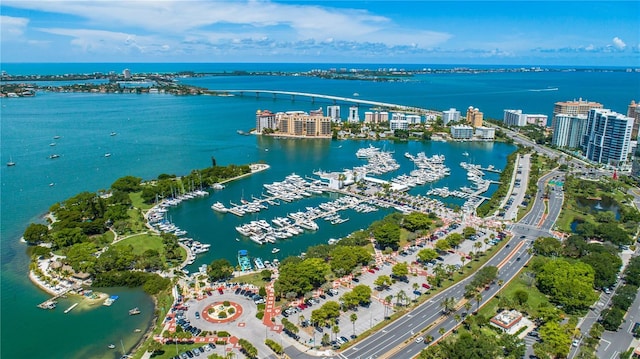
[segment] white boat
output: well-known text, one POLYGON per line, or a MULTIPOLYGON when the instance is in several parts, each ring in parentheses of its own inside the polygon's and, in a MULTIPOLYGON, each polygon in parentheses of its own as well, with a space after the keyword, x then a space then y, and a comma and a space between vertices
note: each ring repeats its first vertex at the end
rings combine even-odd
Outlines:
POLYGON ((275 254, 279 252, 281 250, 278 248, 273 248, 271 252, 273 253, 271 254, 275 254))
POLYGON ((211 187, 216 190, 221 190, 225 188, 225 186, 219 183, 214 183, 211 187))
POLYGON ((118 134, 116 132, 112 132, 111 131, 110 136, 115 136, 118 134))
POLYGON ((12 160, 11 156, 10 158, 6 165, 9 167, 15 166, 17 164, 13 161, 12 160))
POLYGON ((463 156, 469 156, 469 153, 465 151, 465 152, 462 153, 463 156))
POLYGON ((108 347, 110 349, 114 349, 115 347, 115 345, 113 344, 109 344, 108 347))
POLYGON ((64 311, 65 314, 68 313, 76 307, 79 303, 75 303, 72 305, 64 311))
POLYGON ((213 210, 218 212, 225 213, 229 211, 229 209, 224 206, 225 205, 220 202, 215 202, 211 207, 213 210))
POLYGON ((106 153, 105 152, 104 157, 109 157, 112 155, 110 153, 106 153))

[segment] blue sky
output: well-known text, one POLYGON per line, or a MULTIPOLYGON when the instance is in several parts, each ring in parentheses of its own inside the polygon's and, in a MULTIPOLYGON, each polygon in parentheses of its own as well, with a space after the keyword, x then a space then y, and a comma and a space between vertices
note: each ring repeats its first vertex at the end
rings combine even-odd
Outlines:
POLYGON ((0 5, 0 62, 293 62, 336 63, 439 64, 500 64, 640 67, 640 1, 567 1, 505 2, 487 1, 328 1, 158 0, 94 0, 90 1, 68 0, 59 1, 1 0, 0 5))

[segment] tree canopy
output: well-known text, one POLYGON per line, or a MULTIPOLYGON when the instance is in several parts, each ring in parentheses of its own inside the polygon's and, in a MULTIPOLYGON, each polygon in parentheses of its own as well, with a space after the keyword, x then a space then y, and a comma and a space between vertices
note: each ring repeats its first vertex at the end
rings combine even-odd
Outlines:
POLYGON ((580 262, 571 263, 563 259, 554 259, 545 263, 537 274, 537 285, 539 290, 544 293, 550 295, 552 301, 563 305, 567 312, 574 312, 578 310, 586 309, 592 305, 598 296, 593 289, 595 275, 594 270, 590 265, 580 262))
POLYGON ((232 276, 233 272, 233 267, 231 263, 227 259, 221 258, 222 259, 217 259, 211 262, 207 269, 207 274, 212 281, 217 281, 226 279, 232 276))

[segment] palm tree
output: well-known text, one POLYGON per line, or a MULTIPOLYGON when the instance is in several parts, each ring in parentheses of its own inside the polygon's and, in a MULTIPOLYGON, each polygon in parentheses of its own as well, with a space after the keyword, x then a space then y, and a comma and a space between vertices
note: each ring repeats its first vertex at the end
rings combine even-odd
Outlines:
POLYGON ((337 334, 340 332, 340 328, 339 328, 338 324, 334 324, 332 328, 332 333, 333 333, 335 338, 337 338, 337 334))
POLYGON ((353 334, 355 338, 355 322, 356 322, 358 318, 355 312, 350 315, 350 321, 352 322, 353 326, 353 334))
POLYGON ((302 325, 300 324, 305 321, 305 319, 304 315, 300 315, 298 318, 298 325, 302 325))
POLYGON ((400 290, 396 295, 396 305, 400 305, 400 301, 402 300, 404 304, 404 299, 406 296, 406 292, 405 294, 404 290, 400 290))
POLYGON ((441 307, 443 308, 443 312, 448 315, 454 308, 455 304, 455 298, 453 297, 446 297, 448 298, 444 298, 441 303, 441 307))
POLYGON ((500 288, 504 283, 504 280, 500 279, 497 283, 500 288))
POLYGON ((464 267, 465 260, 466 262, 466 257, 465 255, 461 255, 460 258, 462 264, 461 269, 462 272, 462 268, 464 267))
POLYGON ((434 338, 432 337, 434 336, 428 335, 426 336, 425 337, 425 342, 428 343, 432 342, 434 338))
POLYGON ((479 305, 483 298, 481 294, 482 293, 476 293, 475 297, 473 298, 476 300, 477 304, 477 309, 475 310, 479 310, 479 305))
POLYGON ((416 292, 419 287, 418 283, 413 283, 412 288, 413 286, 414 294, 414 300, 417 301, 417 296, 416 292))
POLYGON ((444 327, 440 327, 438 331, 441 336, 444 335, 444 334, 446 331, 444 327))
POLYGON ((477 250, 479 250, 482 246, 483 245, 479 242, 475 242, 473 246, 476 251, 475 250, 474 255, 477 254, 477 250))
POLYGON ((486 246, 489 244, 490 240, 489 238, 485 238, 483 242, 484 242, 485 246, 485 250, 486 250, 486 246))
POLYGON ((469 301, 466 301, 464 305, 464 307, 467 312, 471 309, 472 305, 469 301))
POLYGON ((393 296, 391 295, 389 295, 385 297, 385 301, 384 305, 385 311, 385 317, 388 317, 387 312, 388 308, 389 310, 389 305, 390 305, 393 298, 393 296))

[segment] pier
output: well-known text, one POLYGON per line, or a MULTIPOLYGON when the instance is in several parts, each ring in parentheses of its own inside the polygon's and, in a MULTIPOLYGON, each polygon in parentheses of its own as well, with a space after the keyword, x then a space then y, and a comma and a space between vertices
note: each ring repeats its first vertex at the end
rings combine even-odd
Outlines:
POLYGON ((37 307, 41 308, 42 309, 53 309, 55 308, 57 303, 57 299, 58 299, 64 296, 70 291, 73 289, 71 288, 67 288, 62 292, 47 300, 37 305, 37 307))

